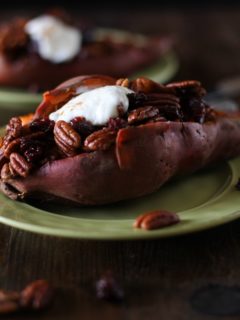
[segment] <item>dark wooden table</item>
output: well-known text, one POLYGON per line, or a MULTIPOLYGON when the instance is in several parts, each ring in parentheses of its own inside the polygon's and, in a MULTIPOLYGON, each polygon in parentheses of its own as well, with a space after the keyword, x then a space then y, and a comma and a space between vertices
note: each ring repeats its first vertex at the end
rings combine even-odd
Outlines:
MULTIPOLYGON (((49 310, 39 315, 23 315, 11 316, 6 319, 106 319, 130 319, 134 320, 147 319, 181 320, 204 319, 240 319, 240 222, 236 221, 223 226, 203 232, 175 238, 146 241, 83 241, 38 235, 1 225, 0 230, 0 286, 6 289, 20 289, 33 280, 41 278, 50 280, 57 289, 55 301, 49 310), (105 270, 112 270, 125 290, 125 300, 120 304, 113 304, 97 299, 94 292, 94 283, 105 270)), ((240 8, 235 8, 177 10, 135 11, 127 12, 123 11, 99 14, 90 12, 90 17, 103 25, 118 27, 128 26, 131 30, 176 35, 176 46, 182 65, 176 79, 191 78, 199 78, 210 89, 221 78, 240 74, 240 8)))

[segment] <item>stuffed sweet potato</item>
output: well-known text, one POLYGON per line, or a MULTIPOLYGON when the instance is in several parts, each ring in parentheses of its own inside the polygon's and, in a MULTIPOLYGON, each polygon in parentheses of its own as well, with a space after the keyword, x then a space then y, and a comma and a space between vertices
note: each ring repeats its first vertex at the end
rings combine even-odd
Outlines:
POLYGON ((197 80, 169 84, 164 86, 142 77, 132 81, 125 79, 116 79, 104 76, 82 76, 66 82, 52 91, 45 93, 43 101, 37 109, 33 120, 23 126, 20 118, 12 118, 8 124, 1 148, 1 188, 4 193, 14 199, 37 198, 58 201, 68 201, 83 205, 99 205, 139 197, 153 192, 174 176, 193 172, 214 162, 232 157, 240 154, 240 129, 238 118, 215 111, 203 101, 205 91, 197 80), (115 107, 107 114, 110 104, 115 107))
POLYGON ((66 79, 82 74, 107 73, 113 76, 120 77, 124 75, 130 75, 148 66, 157 62, 165 55, 170 52, 172 45, 171 39, 160 37, 145 37, 126 33, 125 37, 119 37, 115 31, 104 32, 95 28, 80 28, 66 13, 58 14, 47 14, 30 19, 24 19, 20 17, 6 23, 0 26, 0 86, 13 87, 41 91, 54 87, 59 83, 66 79))

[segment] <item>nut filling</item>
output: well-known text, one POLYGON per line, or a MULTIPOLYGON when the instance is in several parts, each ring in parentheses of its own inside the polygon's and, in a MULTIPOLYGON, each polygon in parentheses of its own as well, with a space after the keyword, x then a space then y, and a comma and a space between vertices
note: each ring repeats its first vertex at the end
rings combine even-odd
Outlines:
POLYGON ((34 169, 38 168, 47 162, 77 155, 86 152, 105 151, 114 146, 117 136, 117 132, 123 128, 132 127, 154 122, 165 122, 169 121, 182 122, 196 122, 201 124, 207 122, 215 120, 216 112, 207 105, 203 99, 205 92, 200 83, 196 81, 187 81, 176 83, 172 83, 165 86, 157 83, 145 78, 139 78, 132 81, 125 79, 118 79, 115 84, 129 88, 133 93, 127 94, 129 104, 127 112, 123 112, 121 106, 118 106, 118 117, 110 118, 105 125, 94 125, 83 117, 76 117, 68 123, 62 120, 55 122, 49 119, 49 115, 53 112, 59 109, 72 98, 78 95, 76 86, 53 90, 44 95, 44 100, 35 114, 34 120, 24 125, 20 118, 13 117, 7 126, 5 135, 1 143, 0 156, 1 180, 6 182, 6 177, 12 177, 19 176, 23 178, 27 177, 34 169), (66 92, 71 92, 70 96, 66 92))

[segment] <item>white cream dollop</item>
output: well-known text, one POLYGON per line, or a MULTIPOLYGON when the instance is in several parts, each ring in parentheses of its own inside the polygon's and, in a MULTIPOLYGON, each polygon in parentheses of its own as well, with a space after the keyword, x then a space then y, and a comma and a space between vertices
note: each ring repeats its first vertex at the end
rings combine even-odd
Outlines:
POLYGON ((29 21, 25 26, 25 32, 29 35, 31 39, 37 43, 39 55, 44 59, 48 60, 54 63, 60 63, 71 60, 77 55, 81 48, 82 36, 81 32, 77 29, 72 27, 65 24, 60 20, 52 16, 48 15, 43 15, 29 21))
POLYGON ((76 117, 83 117, 90 122, 95 125, 103 125, 107 123, 110 118, 114 118, 118 116, 119 112, 118 108, 120 105, 124 112, 128 111, 129 103, 128 94, 133 93, 133 91, 125 87, 111 85, 113 86, 106 86, 94 89, 90 91, 81 94, 75 97, 68 101, 65 105, 55 112, 51 113, 49 117, 51 121, 52 120, 56 122, 60 120, 64 120, 65 122, 69 122, 76 117))

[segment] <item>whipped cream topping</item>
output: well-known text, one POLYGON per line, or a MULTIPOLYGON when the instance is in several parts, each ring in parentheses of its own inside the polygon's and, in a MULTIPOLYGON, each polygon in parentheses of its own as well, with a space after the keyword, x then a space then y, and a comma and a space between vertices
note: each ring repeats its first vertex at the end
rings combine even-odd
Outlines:
POLYGON ((76 117, 84 117, 88 121, 95 125, 104 125, 108 122, 110 118, 116 118, 119 114, 119 105, 125 113, 128 110, 129 104, 128 94, 133 93, 133 91, 125 87, 119 86, 104 86, 81 94, 75 97, 68 101, 65 105, 55 112, 51 113, 49 117, 51 121, 52 120, 56 122, 60 120, 64 120, 65 122, 69 122, 76 117))
POLYGON ((65 24, 60 20, 52 16, 48 15, 43 15, 29 21, 25 26, 25 32, 29 35, 31 39, 37 43, 39 55, 44 59, 48 60, 54 63, 60 63, 71 60, 77 55, 81 48, 82 36, 81 32, 77 29, 73 27, 69 26, 65 24))

